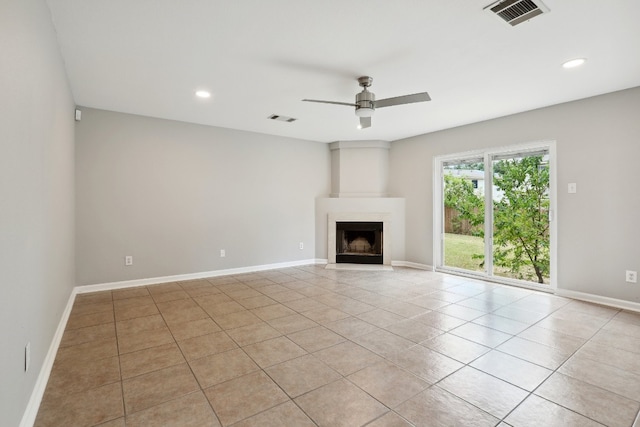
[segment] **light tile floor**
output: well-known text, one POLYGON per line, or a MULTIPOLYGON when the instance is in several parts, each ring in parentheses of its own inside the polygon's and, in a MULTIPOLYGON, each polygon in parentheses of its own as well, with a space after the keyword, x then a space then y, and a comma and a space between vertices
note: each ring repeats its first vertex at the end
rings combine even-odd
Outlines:
POLYGON ((632 426, 640 408, 640 314, 571 300, 533 291, 418 270, 398 269, 392 272, 330 271, 318 265, 77 295, 36 421, 36 426, 363 426, 632 426))

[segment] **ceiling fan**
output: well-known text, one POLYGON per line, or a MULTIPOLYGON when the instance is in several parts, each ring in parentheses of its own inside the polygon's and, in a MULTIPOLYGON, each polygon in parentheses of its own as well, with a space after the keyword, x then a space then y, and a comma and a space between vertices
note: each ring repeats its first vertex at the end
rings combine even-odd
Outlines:
POLYGON ((362 76, 357 79, 359 84, 363 89, 360 93, 356 94, 356 98, 355 103, 349 103, 308 99, 303 99, 302 101, 342 105, 355 107, 355 114, 360 117, 360 128, 367 128, 371 126, 371 117, 377 108, 428 101, 432 100, 427 92, 418 93, 379 100, 375 100, 375 94, 368 90, 372 83, 373 78, 368 76, 362 76))

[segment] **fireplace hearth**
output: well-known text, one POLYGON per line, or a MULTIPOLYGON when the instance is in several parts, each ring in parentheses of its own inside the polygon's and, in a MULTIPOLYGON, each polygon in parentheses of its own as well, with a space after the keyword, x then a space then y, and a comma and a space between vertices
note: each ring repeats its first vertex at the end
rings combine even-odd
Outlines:
POLYGON ((336 222, 336 263, 367 264, 383 264, 383 222, 350 222, 336 222))

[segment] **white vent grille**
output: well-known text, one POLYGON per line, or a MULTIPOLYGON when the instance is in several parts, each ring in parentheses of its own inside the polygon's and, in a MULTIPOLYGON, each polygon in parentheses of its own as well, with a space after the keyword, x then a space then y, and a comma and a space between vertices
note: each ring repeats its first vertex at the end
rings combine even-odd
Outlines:
POLYGON ((269 116, 268 119, 274 120, 287 122, 289 123, 293 122, 297 120, 298 119, 290 117, 279 115, 273 114, 269 116))
POLYGON ((498 16, 512 26, 514 26, 527 21, 536 16, 537 16, 550 11, 540 0, 501 0, 486 7, 485 10, 498 16))

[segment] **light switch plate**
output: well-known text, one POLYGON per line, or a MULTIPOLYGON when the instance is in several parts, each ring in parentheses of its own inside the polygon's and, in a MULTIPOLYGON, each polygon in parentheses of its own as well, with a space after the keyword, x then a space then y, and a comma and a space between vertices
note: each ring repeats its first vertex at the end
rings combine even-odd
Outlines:
POLYGON ((569 183, 568 186, 568 193, 572 194, 577 193, 577 184, 575 183, 569 183))

